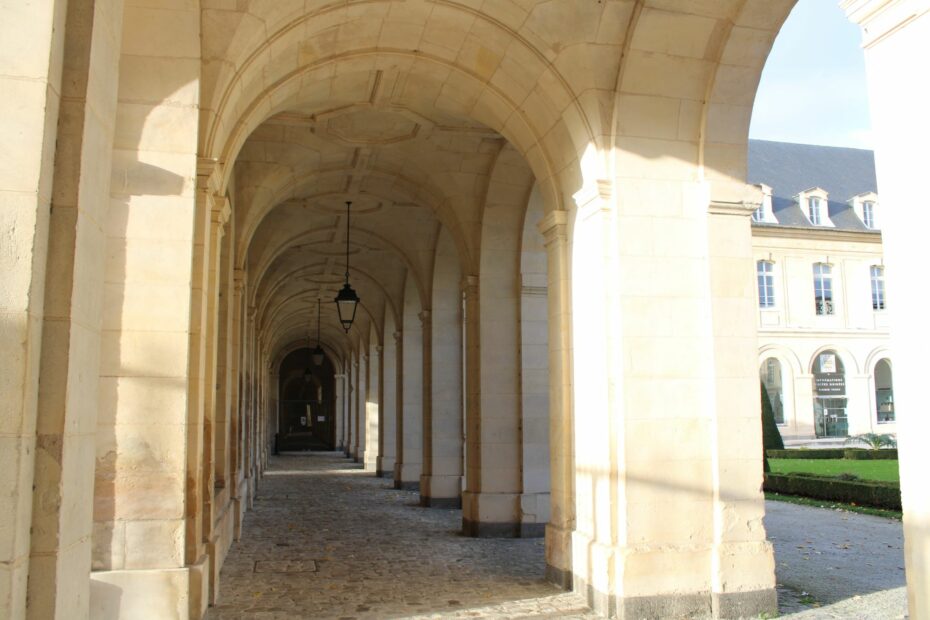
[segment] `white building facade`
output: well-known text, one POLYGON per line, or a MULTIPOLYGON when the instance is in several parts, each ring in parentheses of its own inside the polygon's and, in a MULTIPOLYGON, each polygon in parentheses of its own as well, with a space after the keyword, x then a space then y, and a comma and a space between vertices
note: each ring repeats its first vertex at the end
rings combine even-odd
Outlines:
POLYGON ((760 183, 765 201, 753 218, 753 250, 756 266, 759 313, 759 375, 769 394, 781 433, 786 441, 837 438, 864 433, 896 433, 893 385, 893 362, 889 348, 888 296, 885 288, 879 203, 871 151, 759 141, 750 141, 750 180, 760 183))

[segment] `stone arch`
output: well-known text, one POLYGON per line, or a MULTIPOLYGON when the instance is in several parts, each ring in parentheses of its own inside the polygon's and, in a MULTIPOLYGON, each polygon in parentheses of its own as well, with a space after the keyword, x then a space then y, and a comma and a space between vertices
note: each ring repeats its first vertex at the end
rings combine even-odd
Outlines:
POLYGON ((800 360, 795 351, 787 347, 777 344, 765 345, 759 349, 759 364, 767 357, 775 357, 788 364, 793 375, 796 376, 809 373, 810 365, 802 365, 800 360))
POLYGON ((808 373, 812 371, 819 355, 824 352, 829 351, 834 351, 840 356, 844 366, 844 370, 846 374, 858 374, 862 372, 862 368, 858 361, 849 349, 833 344, 828 344, 820 346, 816 349, 810 358, 806 367, 808 373))
MULTIPOLYGON (((460 73, 460 79, 472 79, 478 84, 486 84, 499 109, 495 115, 488 108, 489 126, 505 135, 507 117, 515 113, 524 117, 520 124, 531 129, 534 123, 525 118, 523 110, 534 109, 536 124, 541 124, 535 144, 563 140, 574 141, 576 153, 580 153, 599 132, 577 100, 579 89, 593 82, 590 76, 578 71, 563 75, 542 50, 546 48, 542 40, 530 41, 531 35, 483 13, 452 5, 446 5, 434 11, 433 17, 460 11, 461 15, 450 20, 484 21, 482 40, 489 50, 500 50, 506 40, 510 45, 507 56, 521 60, 482 68, 480 59, 456 49, 437 47, 428 52, 415 42, 416 37, 389 45, 367 35, 363 23, 379 30, 384 15, 372 6, 368 15, 349 15, 344 7, 323 8, 319 11, 295 12, 295 17, 262 40, 256 48, 234 68, 235 62, 228 63, 228 79, 219 79, 202 150, 224 161, 232 161, 237 148, 224 148, 223 156, 218 148, 235 131, 249 133, 251 129, 239 119, 252 110, 271 111, 271 103, 256 103, 255 91, 279 86, 289 80, 287 70, 297 74, 312 62, 323 63, 336 59, 343 61, 357 55, 404 56, 406 62, 429 62, 447 66, 460 73), (336 36, 320 36, 329 49, 309 51, 316 45, 314 35, 327 30, 336 36), (574 124, 563 124, 555 133, 551 130, 562 122, 559 114, 570 108, 574 124), (339 29, 354 17, 358 17, 351 26, 355 36, 340 36, 339 29)), ((409 26, 421 32, 429 28, 430 23, 413 23, 409 26)), ((533 167, 542 183, 552 177, 533 167)), ((598 15, 585 15, 592 23, 597 24, 598 15)), ((616 45, 616 41, 604 41, 605 46, 616 45)), ((575 17, 582 13, 577 11, 565 17, 575 17)), ((527 144, 521 144, 523 152, 527 153, 527 144)), ((557 164, 552 170, 562 170, 557 164)))

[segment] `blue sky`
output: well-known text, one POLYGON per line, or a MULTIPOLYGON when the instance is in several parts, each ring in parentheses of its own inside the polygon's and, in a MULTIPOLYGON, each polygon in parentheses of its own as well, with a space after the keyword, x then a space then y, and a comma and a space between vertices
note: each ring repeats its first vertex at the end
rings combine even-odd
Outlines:
POLYGON ((777 38, 764 70, 755 103, 750 131, 751 138, 847 147, 872 148, 871 127, 868 106, 864 64, 859 27, 849 21, 838 5, 838 0, 799 0, 777 38))

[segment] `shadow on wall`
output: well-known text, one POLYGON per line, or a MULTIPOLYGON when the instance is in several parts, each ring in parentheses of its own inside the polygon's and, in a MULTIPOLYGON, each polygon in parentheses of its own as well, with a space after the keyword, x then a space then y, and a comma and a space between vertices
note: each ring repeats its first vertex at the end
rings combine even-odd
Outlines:
MULTIPOLYGON (((199 327, 191 313, 191 270, 199 231, 195 228, 196 206, 196 133, 185 138, 186 127, 197 129, 185 116, 198 114, 195 108, 185 104, 198 90, 199 60, 172 63, 171 70, 159 70, 157 80, 134 78, 141 66, 165 60, 124 52, 120 59, 121 77, 117 99, 118 112, 113 141, 109 207, 104 224, 107 236, 99 380, 99 408, 96 443, 90 597, 92 618, 115 618, 134 613, 162 613, 152 610, 164 604, 164 590, 182 586, 182 570, 150 573, 128 569, 185 566, 185 510, 192 483, 184 478, 197 407, 188 402, 190 350, 199 327)), ((124 41, 138 35, 143 26, 128 6, 124 19, 124 41)), ((173 604, 187 612, 188 596, 175 596, 173 604)), ((165 608, 163 617, 175 617, 177 610, 165 608)))

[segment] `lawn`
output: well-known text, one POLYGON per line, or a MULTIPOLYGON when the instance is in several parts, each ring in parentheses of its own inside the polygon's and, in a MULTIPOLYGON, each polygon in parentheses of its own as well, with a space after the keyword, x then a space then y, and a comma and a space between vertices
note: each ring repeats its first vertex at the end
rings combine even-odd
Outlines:
POLYGON ((800 472, 831 476, 847 473, 855 475, 864 480, 899 482, 898 460, 879 460, 811 459, 769 459, 769 464, 773 473, 796 473, 800 472))

